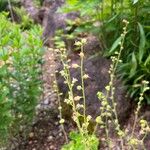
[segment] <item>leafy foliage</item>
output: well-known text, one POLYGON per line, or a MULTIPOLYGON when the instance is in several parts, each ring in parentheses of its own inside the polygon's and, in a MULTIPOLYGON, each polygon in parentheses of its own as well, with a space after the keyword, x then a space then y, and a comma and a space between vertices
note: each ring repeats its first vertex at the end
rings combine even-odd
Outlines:
MULTIPOLYGON (((8 10, 8 0, 0 0, 0 12, 8 10)), ((16 6, 18 5, 19 1, 20 0, 10 0, 11 5, 16 6)))
MULTIPOLYGON (((121 23, 123 19, 127 19, 130 23, 127 37, 124 46, 126 50, 122 53, 122 57, 123 63, 120 63, 119 70, 118 74, 123 80, 128 90, 128 92, 131 97, 138 98, 139 93, 141 88, 140 88, 143 80, 150 81, 150 68, 149 64, 150 59, 149 54, 150 56, 149 48, 150 50, 150 25, 149 27, 150 21, 146 18, 149 18, 150 4, 150 0, 128 0, 114 1, 110 0, 106 1, 101 1, 95 0, 91 1, 71 0, 67 0, 67 4, 68 4, 67 8, 64 8, 65 11, 80 11, 82 16, 87 21, 81 20, 85 23, 81 23, 80 27, 76 29, 76 32, 82 32, 84 31, 91 32, 100 37, 101 41, 104 50, 104 55, 108 57, 114 54, 118 49, 121 38, 120 36, 122 27, 121 23)), ((148 104, 149 102, 150 104, 149 93, 145 93, 145 98, 148 104)))
POLYGON ((16 12, 19 19, 20 19, 19 22, 21 29, 26 30, 24 29, 29 29, 34 25, 33 22, 33 21, 29 16, 23 7, 19 8, 17 7, 13 7, 15 12, 16 12))
POLYGON ((1 91, 0 98, 0 140, 2 143, 4 136, 8 136, 18 132, 20 125, 24 125, 26 123, 30 123, 35 111, 35 107, 39 99, 41 92, 41 80, 40 82, 41 66, 40 68, 43 51, 42 46, 42 42, 40 38, 39 34, 41 34, 41 30, 39 26, 34 26, 31 30, 27 31, 21 32, 19 25, 12 23, 6 18, 7 14, 1 13, 0 16, 1 20, 0 21, 0 39, 1 37, 0 46, 0 87, 1 91))
POLYGON ((95 136, 96 135, 88 135, 88 137, 83 136, 80 134, 75 132, 71 132, 70 135, 71 140, 69 144, 65 145, 62 149, 63 150, 98 150, 99 141, 98 140, 95 136))

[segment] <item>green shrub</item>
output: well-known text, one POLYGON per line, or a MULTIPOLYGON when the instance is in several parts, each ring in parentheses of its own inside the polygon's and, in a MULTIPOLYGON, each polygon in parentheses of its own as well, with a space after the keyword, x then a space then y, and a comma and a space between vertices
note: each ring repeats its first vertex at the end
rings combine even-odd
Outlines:
POLYGON ((32 30, 21 32, 19 25, 12 23, 7 19, 6 14, 2 13, 0 15, 1 20, 0 21, 0 39, 1 37, 0 46, 0 87, 1 91, 0 98, 0 132, 5 134, 0 134, 0 144, 2 144, 5 135, 9 136, 14 134, 18 132, 19 126, 31 123, 31 121, 35 112, 35 107, 40 97, 41 91, 41 82, 40 78, 41 70, 41 63, 43 51, 41 37, 40 39, 41 31, 40 26, 33 26, 32 30))

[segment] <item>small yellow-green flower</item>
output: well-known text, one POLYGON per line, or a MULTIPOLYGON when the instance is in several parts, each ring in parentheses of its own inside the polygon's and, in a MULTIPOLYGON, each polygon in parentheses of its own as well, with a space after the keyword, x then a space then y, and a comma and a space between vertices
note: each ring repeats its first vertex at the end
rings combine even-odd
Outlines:
POLYGON ((83 88, 80 86, 81 85, 77 86, 77 90, 81 90, 83 88))
POLYGON ((63 119, 62 119, 58 122, 61 124, 62 124, 66 121, 63 119))
POLYGON ((101 122, 102 124, 102 120, 100 116, 96 117, 96 122, 100 124, 101 122))
POLYGON ((71 67, 76 69, 77 68, 81 67, 77 64, 72 64, 72 66, 71 67))
POLYGON ((83 38, 81 41, 82 44, 85 44, 87 41, 87 39, 83 38))
POLYGON ((84 74, 83 77, 83 79, 87 79, 90 78, 88 74, 84 74))
POLYGON ((79 55, 82 59, 84 57, 84 53, 82 52, 81 51, 79 55))
POLYGON ((90 115, 87 116, 87 121, 90 121, 92 118, 92 116, 90 115))
POLYGON ((76 101, 78 101, 83 97, 79 96, 75 96, 74 99, 76 101))

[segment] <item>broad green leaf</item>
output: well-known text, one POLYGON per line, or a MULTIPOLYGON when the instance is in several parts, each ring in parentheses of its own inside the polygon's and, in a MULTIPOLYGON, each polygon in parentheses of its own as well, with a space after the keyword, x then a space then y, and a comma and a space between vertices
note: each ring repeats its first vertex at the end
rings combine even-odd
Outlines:
POLYGON ((137 66, 137 62, 136 57, 134 51, 132 54, 131 66, 130 73, 130 77, 129 75, 130 78, 134 76, 136 72, 137 66))
POLYGON ((141 63, 143 56, 145 52, 145 49, 146 39, 143 27, 139 22, 138 24, 140 32, 140 38, 139 51, 139 62, 141 63))

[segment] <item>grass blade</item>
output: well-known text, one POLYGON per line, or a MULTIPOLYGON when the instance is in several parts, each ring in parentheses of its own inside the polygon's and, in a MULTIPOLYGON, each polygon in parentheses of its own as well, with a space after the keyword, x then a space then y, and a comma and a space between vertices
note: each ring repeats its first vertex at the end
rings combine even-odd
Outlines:
POLYGON ((145 52, 146 39, 145 34, 143 27, 140 23, 138 23, 140 34, 140 38, 139 51, 139 63, 141 63, 143 56, 145 52))

